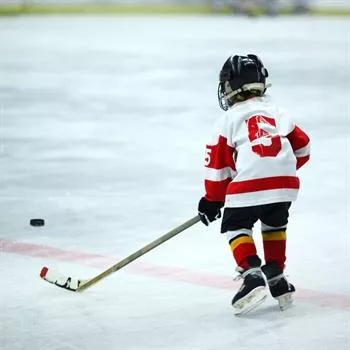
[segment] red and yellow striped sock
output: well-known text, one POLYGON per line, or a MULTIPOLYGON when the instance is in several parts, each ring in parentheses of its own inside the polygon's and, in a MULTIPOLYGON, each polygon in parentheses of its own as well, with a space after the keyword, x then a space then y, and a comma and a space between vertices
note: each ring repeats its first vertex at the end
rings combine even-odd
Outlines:
POLYGON ((283 228, 275 231, 270 230, 262 232, 265 261, 267 263, 272 262, 276 262, 281 270, 283 271, 286 258, 286 232, 283 228))
POLYGON ((248 235, 239 235, 229 241, 230 247, 236 262, 238 266, 244 269, 248 269, 249 265, 247 258, 251 256, 256 256, 257 254, 256 247, 253 239, 252 236, 248 235))

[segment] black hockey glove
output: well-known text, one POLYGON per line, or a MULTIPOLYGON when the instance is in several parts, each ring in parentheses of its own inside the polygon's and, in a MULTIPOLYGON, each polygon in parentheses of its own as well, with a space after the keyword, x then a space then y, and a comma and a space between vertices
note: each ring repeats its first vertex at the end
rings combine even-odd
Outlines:
POLYGON ((224 203, 216 201, 210 201, 208 200, 204 197, 202 197, 199 202, 198 207, 198 214, 200 217, 200 219, 207 227, 211 221, 212 222, 221 217, 221 210, 219 210, 223 207, 224 203))

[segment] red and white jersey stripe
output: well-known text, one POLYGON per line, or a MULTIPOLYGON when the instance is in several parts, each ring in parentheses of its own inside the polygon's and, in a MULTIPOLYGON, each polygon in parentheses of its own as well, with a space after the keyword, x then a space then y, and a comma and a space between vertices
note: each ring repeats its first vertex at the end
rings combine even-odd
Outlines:
POLYGON ((295 172, 308 161, 310 156, 310 139, 303 130, 295 124, 285 111, 272 104, 268 97, 257 97, 236 104, 218 120, 215 125, 212 140, 207 146, 205 157, 205 182, 206 196, 207 200, 225 202, 225 207, 241 207, 296 200, 299 188, 299 180, 295 172))

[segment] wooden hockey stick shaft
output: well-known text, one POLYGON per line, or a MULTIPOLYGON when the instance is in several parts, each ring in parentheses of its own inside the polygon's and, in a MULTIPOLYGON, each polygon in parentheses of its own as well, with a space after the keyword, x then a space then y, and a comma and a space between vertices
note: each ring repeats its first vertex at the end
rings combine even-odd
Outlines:
POLYGON ((117 263, 93 278, 82 282, 76 291, 80 292, 85 290, 97 283, 108 276, 124 267, 130 263, 153 249, 180 233, 189 228, 195 224, 200 221, 200 217, 197 215, 190 219, 157 239, 143 247, 127 257, 117 263))

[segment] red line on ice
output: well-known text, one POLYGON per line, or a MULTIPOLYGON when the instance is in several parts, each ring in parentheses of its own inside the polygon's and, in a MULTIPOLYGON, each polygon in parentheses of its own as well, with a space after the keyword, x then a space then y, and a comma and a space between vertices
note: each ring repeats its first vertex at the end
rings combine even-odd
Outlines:
MULTIPOLYGON (((47 246, 21 242, 12 240, 0 239, 0 253, 3 252, 17 254, 27 256, 67 262, 72 262, 100 269, 105 269, 115 264, 119 260, 115 257, 112 257, 96 254, 77 251, 69 251, 58 248, 47 246)), ((170 279, 169 280, 220 289, 225 289, 234 291, 235 287, 231 276, 227 276, 196 271, 183 268, 159 266, 143 262, 139 263, 136 261, 125 267, 125 271, 137 274, 160 278, 170 279)), ((296 299, 303 300, 306 302, 321 306, 350 310, 350 297, 345 295, 322 292, 298 288, 296 299)))

